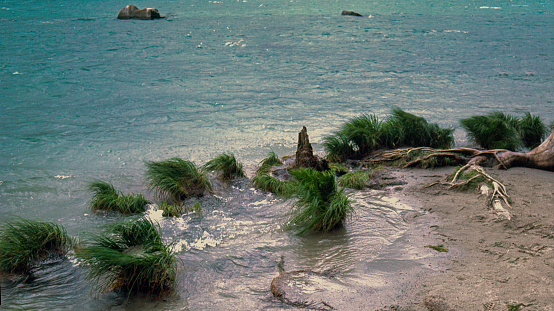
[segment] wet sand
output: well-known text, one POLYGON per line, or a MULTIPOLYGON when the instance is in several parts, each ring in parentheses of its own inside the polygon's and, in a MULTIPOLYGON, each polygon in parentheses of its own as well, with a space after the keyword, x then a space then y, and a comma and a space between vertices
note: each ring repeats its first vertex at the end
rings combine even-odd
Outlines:
POLYGON ((424 187, 454 171, 453 167, 431 170, 393 170, 393 174, 407 181, 408 185, 398 193, 401 198, 420 209, 421 213, 408 217, 407 222, 417 226, 431 222, 417 219, 433 217, 429 235, 423 238, 431 245, 443 244, 449 252, 437 252, 433 262, 440 262, 439 268, 422 276, 415 287, 416 295, 415 302, 394 310, 434 311, 449 310, 543 310, 554 310, 554 172, 550 172, 524 168, 513 168, 509 170, 486 169, 489 174, 505 184, 512 201, 510 212, 512 216, 511 220, 501 218, 487 205, 484 197, 473 191, 448 190, 443 186, 438 185, 426 188, 424 187))

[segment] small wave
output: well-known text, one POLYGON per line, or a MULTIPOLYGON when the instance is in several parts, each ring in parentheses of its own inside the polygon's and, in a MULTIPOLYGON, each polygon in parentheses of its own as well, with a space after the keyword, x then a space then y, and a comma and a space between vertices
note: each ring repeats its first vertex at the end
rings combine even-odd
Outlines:
POLYGON ((222 240, 217 240, 213 235, 206 231, 204 231, 202 236, 192 243, 190 244, 190 248, 193 248, 198 250, 202 250, 209 246, 214 247, 220 244, 222 240))
POLYGON ((74 176, 68 175, 55 175, 54 178, 59 179, 65 179, 73 177, 74 176))
POLYGON ((245 39, 240 39, 239 41, 233 42, 230 41, 225 43, 226 46, 230 46, 231 47, 235 46, 239 46, 243 47, 247 45, 244 42, 243 44, 244 40, 245 39))
POLYGON ((442 32, 449 33, 468 33, 468 31, 458 30, 445 30, 442 32))
POLYGON ((503 9, 500 7, 493 7, 485 6, 481 6, 480 9, 494 9, 498 10, 499 9, 503 9))

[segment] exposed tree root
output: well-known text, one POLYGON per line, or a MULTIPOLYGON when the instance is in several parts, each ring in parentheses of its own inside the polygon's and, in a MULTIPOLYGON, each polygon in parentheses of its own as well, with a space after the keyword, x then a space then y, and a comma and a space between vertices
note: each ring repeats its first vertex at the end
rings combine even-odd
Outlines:
POLYGON ((409 148, 390 150, 383 150, 372 153, 364 159, 357 162, 360 167, 364 166, 369 167, 381 164, 391 164, 401 167, 420 167, 424 168, 441 166, 464 165, 455 172, 450 181, 437 181, 425 187, 429 187, 438 184, 446 186, 450 189, 465 189, 469 187, 479 187, 482 194, 487 197, 487 205, 493 209, 501 218, 512 219, 509 212, 510 200, 506 188, 503 184, 486 173, 483 166, 495 167, 501 169, 507 169, 511 167, 520 166, 545 170, 554 171, 554 128, 551 133, 543 143, 531 151, 524 153, 501 149, 483 150, 465 147, 449 149, 436 149, 427 147, 409 148))
POLYGON ((471 187, 471 183, 475 181, 479 181, 479 189, 482 195, 486 197, 487 206, 493 209, 498 216, 503 219, 511 220, 511 215, 508 208, 511 208, 509 195, 507 193, 506 187, 499 181, 492 177, 480 166, 470 163, 468 163, 457 170, 451 180, 442 181, 438 181, 424 187, 430 187, 434 185, 439 184, 446 186, 448 190, 455 189, 464 189, 471 187), (468 178, 463 177, 472 176, 468 178))

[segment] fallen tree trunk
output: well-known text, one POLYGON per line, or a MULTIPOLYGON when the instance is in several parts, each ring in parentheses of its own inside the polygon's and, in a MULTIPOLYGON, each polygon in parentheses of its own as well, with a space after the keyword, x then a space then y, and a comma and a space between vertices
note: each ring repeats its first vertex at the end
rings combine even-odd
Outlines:
POLYGON ((449 165, 458 165, 469 164, 481 166, 497 166, 497 168, 507 169, 511 167, 526 167, 539 169, 543 170, 554 171, 554 129, 543 143, 529 152, 515 152, 503 149, 483 150, 463 147, 450 149, 435 149, 427 147, 410 148, 391 150, 383 150, 372 154, 360 161, 356 161, 359 166, 371 166, 375 164, 399 161, 405 161, 402 166, 407 167, 429 167, 449 165), (430 160, 448 158, 451 163, 447 164, 433 163, 429 164, 430 160), (417 152, 423 153, 423 155, 417 156, 412 156, 417 152))
POLYGON ((499 166, 500 168, 521 167, 525 167, 534 168, 551 171, 554 171, 554 128, 548 137, 542 144, 528 152, 525 153, 508 151, 499 152, 497 155, 500 162, 499 166))

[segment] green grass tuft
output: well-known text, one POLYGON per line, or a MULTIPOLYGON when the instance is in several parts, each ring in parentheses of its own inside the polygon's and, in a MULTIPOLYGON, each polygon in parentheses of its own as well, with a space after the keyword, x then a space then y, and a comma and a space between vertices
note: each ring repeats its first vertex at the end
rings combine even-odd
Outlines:
POLYGON ((124 222, 113 225, 109 230, 95 238, 88 246, 76 250, 76 254, 89 269, 87 279, 94 284, 94 290, 98 293, 111 290, 123 290, 129 295, 136 294, 160 297, 172 291, 176 283, 177 269, 175 256, 169 246, 163 243, 159 227, 146 217, 141 219, 124 222))
POLYGON ((219 176, 220 180, 225 181, 229 181, 235 178, 240 178, 245 177, 245 175, 242 164, 238 162, 233 154, 228 154, 224 153, 213 159, 207 162, 203 167, 206 171, 215 171, 219 172, 219 176))
POLYGON ((520 311, 522 306, 524 306, 523 302, 518 304, 514 305, 509 304, 507 305, 508 311, 520 311))
POLYGON ((193 212, 198 216, 200 216, 202 213, 202 206, 200 202, 201 201, 196 200, 196 202, 192 205, 187 207, 186 210, 188 212, 193 212))
POLYGON ((328 232, 341 225, 343 222, 353 211, 350 200, 343 189, 338 190, 333 172, 329 171, 320 172, 312 169, 300 169, 291 171, 291 175, 298 181, 295 194, 298 199, 294 204, 290 224, 297 226, 299 234, 309 231, 317 231, 328 232))
POLYGON ((348 173, 348 167, 340 163, 330 163, 330 168, 337 176, 341 176, 347 173, 348 173))
POLYGON ((123 196, 121 192, 115 190, 112 184, 100 181, 90 182, 88 187, 94 194, 89 206, 91 210, 95 211, 102 210, 119 212, 123 214, 132 214, 141 213, 146 210, 146 205, 150 203, 140 194, 136 195, 132 194, 123 196))
POLYGON ((252 180, 254 187, 261 190, 285 197, 290 197, 294 193, 295 189, 294 182, 288 181, 283 181, 269 175, 270 174, 263 173, 255 176, 252 180))
POLYGON ((268 157, 262 160, 256 172, 257 176, 259 174, 268 173, 273 166, 278 166, 283 164, 283 163, 279 158, 275 152, 271 151, 270 153, 269 151, 268 157))
POLYGON ((65 230, 62 226, 53 223, 36 221, 23 219, 18 218, 3 224, 0 230, 0 271, 11 273, 27 273, 34 264, 53 255, 64 255, 76 244, 76 240, 68 236, 65 230))
POLYGON ((438 244, 440 245, 434 245, 436 246, 430 245, 428 245, 424 246, 435 250, 439 252, 446 252, 450 251, 446 248, 445 248, 443 244, 438 244))
POLYGON ((342 187, 360 190, 366 188, 370 180, 370 177, 367 171, 358 170, 360 171, 350 172, 345 174, 338 179, 338 185, 342 187))
POLYGON ((521 120, 519 126, 519 131, 523 145, 530 149, 532 149, 540 145, 545 138, 549 131, 549 129, 544 123, 539 116, 533 116, 528 112, 526 112, 524 117, 521 120))
POLYGON ((348 159, 359 159, 378 149, 388 149, 402 147, 418 147, 449 148, 454 142, 453 133, 453 129, 445 129, 441 128, 436 124, 430 124, 423 118, 406 112, 398 108, 392 110, 392 114, 385 122, 379 121, 375 115, 362 114, 361 116, 353 118, 343 125, 340 130, 332 135, 325 138, 323 145, 326 151, 328 160, 332 162, 342 162, 348 159))
POLYGON ((146 162, 147 169, 146 176, 149 181, 150 188, 155 191, 159 198, 171 200, 177 203, 191 196, 202 196, 205 191, 211 191, 212 187, 207 177, 204 173, 200 172, 194 163, 178 158, 171 159, 158 162, 146 162))
POLYGON ((486 149, 499 149, 516 150, 524 147, 533 148, 539 145, 545 137, 548 131, 547 126, 541 121, 540 117, 533 117, 528 111, 522 119, 499 112, 493 112, 484 116, 475 116, 461 120, 460 122, 468 134, 468 137, 475 143, 486 149))
POLYGON ((183 208, 181 205, 175 204, 171 204, 164 202, 162 202, 158 207, 158 209, 163 211, 162 216, 165 217, 179 217, 183 212, 183 208))

